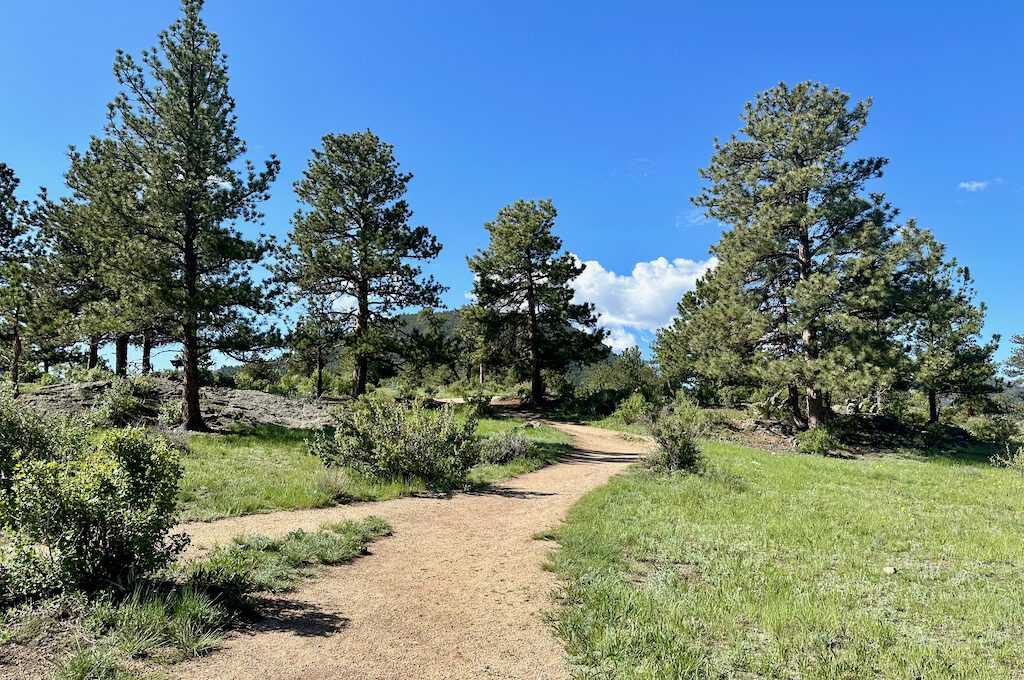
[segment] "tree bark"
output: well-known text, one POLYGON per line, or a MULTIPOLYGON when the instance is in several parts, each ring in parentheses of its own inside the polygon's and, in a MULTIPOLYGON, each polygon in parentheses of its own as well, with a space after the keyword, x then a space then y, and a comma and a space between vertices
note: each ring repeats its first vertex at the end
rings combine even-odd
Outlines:
POLYGON ((153 333, 149 330, 144 330, 142 336, 142 356, 141 360, 142 366, 142 371, 143 375, 149 375, 152 371, 152 364, 151 357, 153 342, 153 333))
POLYGON ((201 412, 199 364, 199 356, 198 339, 196 327, 192 322, 184 326, 183 341, 183 350, 182 354, 184 379, 183 388, 183 422, 185 429, 192 431, 204 431, 208 429, 201 412))
POLYGON ((799 389, 795 382, 790 382, 788 386, 787 395, 787 404, 790 412, 791 422, 794 427, 798 429, 805 429, 807 426, 807 421, 804 417, 801 409, 799 389))
POLYGON ((928 423, 933 424, 938 422, 939 414, 937 396, 936 392, 933 390, 928 390, 928 398, 929 414, 928 423))
POLYGON ((11 379, 12 395, 14 399, 20 396, 20 360, 23 348, 21 336, 17 329, 18 321, 16 317, 15 322, 15 333, 12 345, 11 360, 11 368, 10 373, 11 379))
POLYGON ((484 386, 485 379, 484 376, 484 365, 481 361, 478 368, 478 383, 481 388, 484 386))
POLYGON ((366 393, 368 367, 369 363, 368 356, 361 351, 360 344, 363 335, 368 327, 369 317, 369 290, 367 282, 361 280, 358 287, 355 339, 356 354, 354 363, 352 393, 354 399, 366 393))
MULTIPOLYGON (((529 349, 530 353, 531 389, 531 396, 530 400, 533 405, 538 406, 543 402, 545 394, 545 388, 541 371, 539 355, 539 336, 536 305, 532 275, 528 275, 527 300, 529 349)), ((532 256, 527 252, 527 258, 532 256)))
POLYGON ((323 352, 323 348, 318 345, 316 355, 316 377, 315 390, 316 398, 319 399, 322 397, 324 389, 323 384, 323 371, 324 367, 323 352))
POLYGON ((97 368, 99 360, 99 349, 100 341, 98 336, 90 336, 88 343, 88 348, 87 369, 93 369, 97 368))
POLYGON ((126 335, 118 335, 115 340, 115 375, 122 377, 127 376, 128 349, 129 347, 129 337, 126 335))

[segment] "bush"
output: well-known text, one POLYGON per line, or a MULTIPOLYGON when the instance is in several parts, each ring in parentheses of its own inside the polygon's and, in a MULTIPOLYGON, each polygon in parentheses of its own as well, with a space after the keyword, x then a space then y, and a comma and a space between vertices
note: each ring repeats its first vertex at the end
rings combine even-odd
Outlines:
POLYGON ((159 409, 157 419, 159 424, 165 427, 176 427, 182 424, 183 418, 183 402, 179 399, 173 399, 163 403, 159 409))
POLYGON ((631 424, 649 421, 655 411, 655 406, 645 398, 643 394, 639 392, 635 392, 619 404, 614 414, 619 417, 627 424, 631 424))
POLYGON ((481 442, 480 449, 480 458, 483 462, 502 465, 510 462, 516 459, 525 457, 529 451, 529 441, 522 433, 514 431, 507 431, 484 438, 481 442))
POLYGON ((6 395, 0 398, 0 526, 4 523, 4 510, 7 506, 2 496, 9 488, 15 465, 19 458, 31 458, 47 460, 61 456, 64 452, 77 446, 84 438, 84 432, 67 424, 57 425, 39 412, 18 406, 6 395))
POLYGON ((465 402, 473 408, 478 417, 486 417, 494 414, 494 409, 491 403, 492 396, 489 392, 477 391, 465 395, 465 402))
POLYGON ((11 594, 24 597, 43 593, 30 590, 98 590, 112 585, 122 587, 167 565, 188 541, 184 536, 167 536, 174 523, 178 484, 183 471, 174 452, 164 442, 139 430, 113 430, 102 434, 93 442, 81 439, 82 448, 52 460, 22 456, 15 465, 9 496, 8 520, 9 532, 6 589, 11 594), (16 575, 36 570, 44 581, 23 588, 16 575))
POLYGON ((350 467, 367 476, 379 479, 395 478, 412 479, 418 478, 432 484, 451 485, 462 481, 470 468, 479 460, 478 444, 475 436, 476 418, 473 414, 461 415, 449 404, 437 409, 427 408, 421 401, 402 402, 389 399, 364 396, 355 402, 350 410, 343 414, 333 439, 320 435, 309 443, 310 452, 324 460, 325 464, 350 467))
POLYGON ((94 406, 94 421, 98 424, 114 427, 121 427, 136 424, 146 412, 145 399, 153 394, 153 386, 144 376, 134 376, 132 377, 115 379, 94 406))
POLYGON ((839 446, 839 442, 835 436, 825 427, 819 427, 801 432, 796 435, 796 450, 801 453, 807 454, 826 455, 833 453, 839 446))
POLYGON ((1024 446, 1018 447, 1014 447, 1006 443, 1005 450, 1005 454, 998 454, 992 457, 991 461, 995 464, 1015 471, 1019 474, 1024 475, 1024 446))
POLYGON ((972 416, 965 419, 963 426, 974 438, 980 441, 1001 444, 1009 442, 1019 435, 1020 428, 1013 418, 1003 414, 985 414, 972 416))
POLYGON ((702 466, 702 457, 697 440, 707 432, 707 423, 701 412, 697 407, 686 401, 677 401, 673 408, 662 412, 650 427, 651 434, 658 446, 657 450, 646 458, 647 465, 665 471, 688 470, 699 470, 702 466))

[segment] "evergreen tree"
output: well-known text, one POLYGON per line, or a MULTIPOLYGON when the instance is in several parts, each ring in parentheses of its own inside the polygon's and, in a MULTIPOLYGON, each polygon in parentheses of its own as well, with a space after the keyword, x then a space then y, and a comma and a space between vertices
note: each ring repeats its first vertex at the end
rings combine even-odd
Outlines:
POLYGON ((295 326, 286 339, 290 362, 302 364, 307 375, 312 374, 314 378, 314 394, 319 400, 324 394, 324 370, 335 351, 348 335, 348 331, 330 312, 330 301, 315 298, 307 301, 307 309, 305 314, 299 318, 295 326))
POLYGON ((280 168, 274 156, 259 171, 248 161, 238 169, 247 147, 236 132, 235 104, 228 91, 227 64, 217 36, 208 30, 200 17, 202 0, 183 0, 183 16, 160 34, 158 47, 142 52, 141 63, 120 51, 113 67, 122 91, 110 105, 109 146, 95 139, 84 162, 92 171, 82 173, 83 185, 77 188, 105 215, 116 218, 107 228, 116 228, 118 256, 131 265, 122 269, 150 286, 157 309, 170 310, 169 329, 182 346, 184 425, 191 430, 206 428, 200 410, 200 367, 211 351, 219 351, 243 360, 269 343, 267 331, 257 323, 257 317, 273 310, 265 290, 251 279, 251 269, 273 245, 266 238, 246 239, 235 225, 262 219, 258 209, 280 168), (142 183, 136 193, 122 190, 134 180, 142 183), (134 266, 133 257, 141 257, 145 267, 134 266), (116 157, 116 163, 103 156, 108 152, 116 157))
POLYGON ((824 422, 831 390, 859 389, 878 381, 889 355, 888 332, 878 332, 896 313, 888 307, 899 268, 892 211, 880 194, 862 195, 865 182, 880 176, 886 162, 883 158, 846 159, 846 151, 867 122, 869 100, 850 106, 847 94, 810 82, 790 87, 782 83, 747 104, 740 133, 723 144, 717 141, 710 165, 700 173, 709 184, 694 201, 707 215, 732 227, 713 250, 720 262, 713 275, 716 291, 701 320, 741 334, 751 326, 765 331, 756 340, 757 355, 766 358, 765 370, 788 387, 794 418, 800 426, 818 427, 824 422), (803 391, 806 419, 798 412, 799 389, 803 391))
POLYGON ((16 398, 20 387, 19 368, 25 346, 25 336, 32 308, 30 260, 33 254, 34 244, 27 217, 28 204, 18 199, 16 193, 19 182, 12 169, 0 162, 0 337, 9 349, 7 364, 12 393, 16 398))
POLYGON ((968 398, 986 395, 995 391, 996 368, 993 356, 998 347, 998 336, 987 343, 981 344, 981 333, 984 321, 985 306, 974 302, 976 296, 969 270, 958 265, 955 259, 945 260, 945 247, 936 241, 928 231, 922 231, 915 240, 920 244, 917 254, 918 275, 913 291, 913 307, 908 315, 910 350, 914 373, 913 385, 928 397, 929 423, 938 422, 940 398, 946 396, 968 398))
POLYGON ((1009 377, 1017 381, 1024 377, 1024 335, 1015 335, 1010 339, 1013 346, 1011 354, 1006 363, 1006 372, 1009 377))
POLYGON ((528 201, 521 199, 500 209, 496 220, 484 224, 490 235, 488 248, 467 259, 475 278, 473 293, 476 299, 473 318, 489 344, 505 347, 530 380, 531 402, 539 405, 545 397, 544 369, 562 370, 572 361, 589 362, 600 352, 605 332, 597 329, 593 304, 574 303, 571 282, 582 273, 584 266, 571 254, 562 250, 562 240, 552 233, 557 212, 550 200, 528 201))
POLYGON ((434 259, 442 247, 425 226, 412 227, 409 223, 412 214, 404 197, 411 174, 401 172, 392 147, 368 130, 356 133, 324 136, 322 149, 315 149, 302 178, 294 186, 302 207, 295 214, 288 247, 281 251, 277 278, 291 285, 298 297, 329 299, 334 323, 350 331, 354 359, 352 394, 356 397, 366 392, 370 361, 387 355, 394 324, 393 315, 402 308, 439 305, 442 288, 432 277, 424 277, 418 263, 434 259))

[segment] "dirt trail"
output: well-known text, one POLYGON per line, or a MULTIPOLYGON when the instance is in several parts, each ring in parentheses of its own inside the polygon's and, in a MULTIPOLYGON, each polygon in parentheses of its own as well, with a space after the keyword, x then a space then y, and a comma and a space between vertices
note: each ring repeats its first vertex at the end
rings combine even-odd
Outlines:
POLYGON ((557 424, 575 438, 575 451, 561 462, 484 491, 457 494, 447 499, 413 498, 308 511, 286 512, 229 519, 186 527, 198 548, 228 541, 236 535, 255 532, 278 536, 298 527, 314 530, 324 523, 374 514, 389 520, 395 535, 372 545, 372 554, 349 565, 328 568, 294 592, 272 600, 265 610, 266 618, 228 639, 224 647, 209 656, 177 667, 181 678, 251 679, 315 679, 566 678, 562 647, 541 619, 555 584, 553 576, 541 569, 552 544, 531 539, 535 533, 556 525, 575 501, 635 460, 645 447, 604 429, 557 424))

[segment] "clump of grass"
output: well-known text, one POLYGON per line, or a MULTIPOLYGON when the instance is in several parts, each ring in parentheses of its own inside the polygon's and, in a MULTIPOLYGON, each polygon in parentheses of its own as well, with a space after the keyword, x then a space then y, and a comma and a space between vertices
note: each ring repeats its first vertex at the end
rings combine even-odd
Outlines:
POLYGON ((187 583, 236 599, 250 592, 280 592, 292 589, 318 565, 333 565, 349 561, 365 553, 369 543, 391 533, 385 520, 375 517, 369 517, 359 522, 351 521, 329 526, 318 532, 292 531, 281 539, 272 539, 259 535, 239 537, 230 544, 216 549, 203 559, 187 564, 184 569, 184 577, 187 583))

